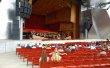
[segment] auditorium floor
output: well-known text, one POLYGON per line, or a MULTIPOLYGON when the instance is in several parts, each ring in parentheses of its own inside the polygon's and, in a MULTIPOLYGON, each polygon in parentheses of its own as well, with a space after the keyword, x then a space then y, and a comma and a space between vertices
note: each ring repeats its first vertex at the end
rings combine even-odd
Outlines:
MULTIPOLYGON (((16 56, 15 52, 11 52, 13 53, 9 53, 3 54, 5 53, 0 54, 0 68, 32 68, 31 64, 27 66, 25 61, 24 63, 20 58, 19 60, 18 56, 16 56)), ((36 67, 35 66, 35 68, 36 68, 36 67)))

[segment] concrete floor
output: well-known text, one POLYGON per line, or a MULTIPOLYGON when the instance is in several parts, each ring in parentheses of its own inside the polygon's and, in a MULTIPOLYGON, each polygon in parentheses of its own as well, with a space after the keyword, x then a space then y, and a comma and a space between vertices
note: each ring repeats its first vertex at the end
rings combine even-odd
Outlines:
MULTIPOLYGON (((12 52, 10 53, 4 53, 0 54, 0 68, 32 68, 32 65, 31 64, 27 66, 26 63, 27 62, 24 62, 20 59, 18 57, 15 53, 16 52, 12 52)), ((35 66, 35 68, 39 68, 37 67, 35 66)))

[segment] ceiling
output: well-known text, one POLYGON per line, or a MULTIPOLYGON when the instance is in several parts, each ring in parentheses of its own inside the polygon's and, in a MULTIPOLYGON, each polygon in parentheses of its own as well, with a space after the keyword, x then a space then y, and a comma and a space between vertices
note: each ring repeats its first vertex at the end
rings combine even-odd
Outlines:
MULTIPOLYGON (((42 15, 46 15, 46 14, 60 9, 66 7, 71 7, 70 3, 71 4, 72 2, 72 4, 77 2, 75 1, 79 2, 85 2, 89 0, 31 0, 33 1, 32 10, 32 14, 42 15)), ((96 6, 97 4, 98 3, 103 2, 101 3, 105 2, 110 1, 110 0, 90 0, 91 7, 92 6, 96 6)), ((80 3, 80 4, 81 4, 82 3, 80 3)), ((83 8, 82 7, 82 9, 83 9, 83 8)))
MULTIPOLYGON (((32 14, 45 15, 48 13, 58 10, 65 7, 69 7, 70 5, 69 4, 69 0, 33 0, 32 10, 32 14)), ((76 0, 72 0, 74 1, 76 0)))

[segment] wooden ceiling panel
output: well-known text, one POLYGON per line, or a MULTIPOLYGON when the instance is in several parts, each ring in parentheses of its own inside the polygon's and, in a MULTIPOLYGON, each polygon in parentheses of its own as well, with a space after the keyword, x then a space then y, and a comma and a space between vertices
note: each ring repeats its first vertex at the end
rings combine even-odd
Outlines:
POLYGON ((68 7, 68 0, 37 0, 36 3, 35 2, 32 8, 33 8, 32 12, 33 14, 46 15, 46 14, 60 9, 66 7, 68 7))

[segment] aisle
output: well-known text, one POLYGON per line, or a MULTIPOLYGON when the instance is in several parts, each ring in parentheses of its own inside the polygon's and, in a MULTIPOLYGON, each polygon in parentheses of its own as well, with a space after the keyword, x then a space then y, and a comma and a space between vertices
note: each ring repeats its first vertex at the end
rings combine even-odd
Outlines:
POLYGON ((27 67, 26 62, 22 62, 22 60, 21 60, 16 56, 15 52, 11 52, 13 53, 9 53, 3 54, 5 53, 0 54, 0 68, 33 68, 31 67, 33 66, 29 65, 27 67))

